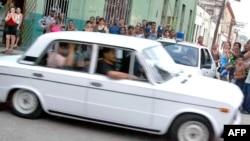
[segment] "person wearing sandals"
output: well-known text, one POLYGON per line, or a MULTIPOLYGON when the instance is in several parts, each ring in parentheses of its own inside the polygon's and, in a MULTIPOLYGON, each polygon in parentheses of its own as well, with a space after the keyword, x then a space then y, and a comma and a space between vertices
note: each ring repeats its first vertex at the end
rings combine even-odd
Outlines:
POLYGON ((11 7, 9 13, 6 15, 5 20, 7 28, 6 29, 6 48, 4 52, 2 53, 8 52, 12 52, 13 50, 14 44, 15 46, 16 37, 17 23, 16 25, 17 17, 17 16, 15 12, 15 8, 13 7, 11 7))

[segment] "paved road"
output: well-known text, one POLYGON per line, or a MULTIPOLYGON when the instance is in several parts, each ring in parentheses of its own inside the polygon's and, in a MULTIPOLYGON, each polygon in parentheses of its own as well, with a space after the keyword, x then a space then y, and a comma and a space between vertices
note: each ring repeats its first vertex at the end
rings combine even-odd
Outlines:
POLYGON ((46 115, 46 116, 40 119, 34 120, 25 119, 17 117, 11 114, 9 110, 3 108, 0 112, 0 140, 3 141, 163 141, 157 136, 151 135, 143 133, 132 131, 111 127, 94 124, 85 122, 68 119, 51 116, 46 115))
MULTIPOLYGON (((40 119, 34 120, 25 119, 17 117, 11 114, 9 110, 5 108, 1 108, 0 104, 0 140, 3 141, 166 141, 164 138, 153 135, 117 128, 99 125, 80 121, 56 117, 47 115, 40 119)), ((243 124, 250 124, 250 115, 243 115, 243 124)), ((223 141, 223 139, 219 140, 223 141)))

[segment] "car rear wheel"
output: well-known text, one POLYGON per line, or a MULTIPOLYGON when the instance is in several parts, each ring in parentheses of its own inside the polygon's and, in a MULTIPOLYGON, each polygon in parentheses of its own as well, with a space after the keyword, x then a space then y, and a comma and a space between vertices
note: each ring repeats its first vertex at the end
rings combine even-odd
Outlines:
POLYGON ((207 119, 204 118, 204 117, 197 115, 193 115, 185 115, 177 118, 172 125, 170 129, 169 135, 172 141, 212 141, 213 139, 213 131, 211 126, 207 119))
POLYGON ((12 95, 11 100, 11 109, 12 113, 20 117, 29 118, 29 119, 33 119, 37 118, 41 116, 43 111, 40 104, 39 100, 36 95, 32 92, 28 90, 25 90, 21 89, 19 90, 18 90, 12 95))

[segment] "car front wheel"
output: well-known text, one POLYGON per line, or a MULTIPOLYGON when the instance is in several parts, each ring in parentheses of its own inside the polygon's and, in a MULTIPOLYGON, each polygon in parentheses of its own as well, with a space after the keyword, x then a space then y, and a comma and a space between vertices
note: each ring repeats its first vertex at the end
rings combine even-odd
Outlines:
POLYGON ((208 120, 201 116, 192 114, 190 115, 184 115, 180 117, 177 118, 172 125, 170 129, 169 135, 171 140, 174 141, 212 141, 213 139, 213 130, 208 120))
POLYGON ((11 100, 11 109, 12 113, 20 117, 28 118, 31 119, 35 119, 41 116, 43 111, 38 98, 37 97, 34 93, 28 90, 25 90, 21 89, 19 90, 18 90, 12 95, 11 100))

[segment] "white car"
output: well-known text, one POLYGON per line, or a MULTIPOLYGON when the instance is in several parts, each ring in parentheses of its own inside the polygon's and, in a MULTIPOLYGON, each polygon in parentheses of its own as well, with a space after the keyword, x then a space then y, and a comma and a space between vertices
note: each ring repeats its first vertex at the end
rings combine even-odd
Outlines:
POLYGON ((225 124, 241 124, 241 115, 238 109, 243 101, 243 96, 239 88, 233 84, 227 83, 222 81, 179 71, 175 69, 175 63, 159 42, 138 38, 119 35, 115 35, 99 33, 93 33, 78 31, 66 31, 64 32, 50 33, 40 36, 23 55, 11 56, 0 56, 0 102, 8 103, 12 112, 16 115, 21 117, 33 119, 40 117, 43 112, 53 115, 130 129, 154 134, 163 135, 167 134, 175 141, 209 141, 219 137, 223 132, 225 124), (120 52, 120 57, 117 65, 115 65, 115 70, 126 72, 131 76, 126 79, 112 79, 105 75, 96 72, 99 62, 103 60, 100 54, 104 48, 113 48, 120 52), (75 54, 69 53, 73 49, 75 54), (76 64, 85 64, 80 67, 76 64), (137 70, 141 70, 139 74, 137 70))
POLYGON ((214 61, 210 52, 207 47, 201 46, 197 44, 187 42, 183 41, 177 41, 173 39, 169 39, 164 38, 156 40, 159 41, 163 45, 165 49, 173 59, 177 65, 179 69, 181 69, 190 72, 200 75, 209 77, 214 78, 216 74, 216 65, 214 61))

